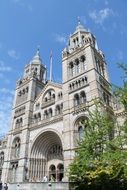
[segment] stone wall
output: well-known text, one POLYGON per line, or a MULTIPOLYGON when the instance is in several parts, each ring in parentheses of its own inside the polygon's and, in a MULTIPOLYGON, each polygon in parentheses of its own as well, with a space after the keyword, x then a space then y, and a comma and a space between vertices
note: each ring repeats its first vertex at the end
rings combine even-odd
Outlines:
POLYGON ((57 182, 50 182, 52 183, 48 182, 41 182, 43 183, 37 182, 32 182, 34 183, 30 182, 32 183, 26 183, 14 184, 16 183, 12 184, 8 184, 8 190, 69 190, 69 183, 65 182, 57 183, 59 182, 55 183, 57 182))

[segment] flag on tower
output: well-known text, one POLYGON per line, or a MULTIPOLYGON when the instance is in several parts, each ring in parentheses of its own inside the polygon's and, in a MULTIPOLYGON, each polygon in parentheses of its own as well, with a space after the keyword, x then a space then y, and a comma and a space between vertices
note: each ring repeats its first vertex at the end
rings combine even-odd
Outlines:
POLYGON ((52 51, 51 49, 50 58, 50 81, 52 81, 52 51))

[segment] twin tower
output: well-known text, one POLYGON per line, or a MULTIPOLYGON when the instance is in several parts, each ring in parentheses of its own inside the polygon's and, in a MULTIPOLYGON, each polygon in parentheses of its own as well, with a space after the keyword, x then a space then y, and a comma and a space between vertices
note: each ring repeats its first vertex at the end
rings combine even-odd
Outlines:
POLYGON ((111 86, 108 77, 105 58, 104 54, 98 49, 95 36, 81 25, 81 23, 79 22, 74 33, 70 36, 68 44, 62 53, 62 84, 56 83, 52 81, 48 81, 46 75, 46 68, 41 59, 38 51, 29 64, 25 66, 23 77, 17 81, 14 103, 12 113, 12 127, 7 136, 7 142, 6 147, 1 148, 1 151, 4 156, 4 161, 1 166, 1 180, 8 183, 33 182, 42 182, 44 176, 48 176, 48 178, 58 182, 68 180, 65 174, 67 171, 69 164, 73 161, 75 154, 75 150, 77 146, 77 140, 81 139, 84 132, 85 132, 85 128, 82 124, 82 120, 87 120, 89 116, 86 108, 93 109, 93 98, 99 98, 105 103, 111 112, 112 110, 112 105, 111 96, 112 98, 111 86))

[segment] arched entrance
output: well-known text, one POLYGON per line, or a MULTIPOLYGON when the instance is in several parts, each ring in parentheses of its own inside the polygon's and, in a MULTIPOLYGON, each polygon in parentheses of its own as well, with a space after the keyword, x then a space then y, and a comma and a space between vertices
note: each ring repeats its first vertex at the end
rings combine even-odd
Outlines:
POLYGON ((57 176, 57 166, 60 164, 64 165, 63 164, 63 152, 62 143, 60 138, 55 132, 49 131, 47 131, 38 136, 33 145, 31 152, 30 160, 29 173, 29 180, 32 181, 43 181, 43 179, 46 175, 48 178, 48 180, 58 181, 62 180, 62 178, 63 176, 59 178, 57 176))

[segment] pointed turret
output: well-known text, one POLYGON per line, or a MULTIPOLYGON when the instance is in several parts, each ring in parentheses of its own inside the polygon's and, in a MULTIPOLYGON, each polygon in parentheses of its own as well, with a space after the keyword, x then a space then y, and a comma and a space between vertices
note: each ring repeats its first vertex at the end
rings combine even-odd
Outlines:
POLYGON ((78 26, 77 24, 76 29, 74 33, 74 34, 80 32, 88 32, 88 31, 81 23, 80 18, 78 18, 78 26))
POLYGON ((40 56, 40 52, 39 48, 38 48, 36 53, 28 65, 25 66, 24 77, 25 78, 30 77, 34 77, 41 81, 44 81, 45 83, 46 77, 45 79, 46 75, 46 67, 42 62, 42 60, 40 56))
POLYGON ((40 52, 39 48, 38 48, 36 53, 31 61, 32 65, 34 63, 38 64, 42 64, 42 61, 40 56, 40 52))
POLYGON ((70 35, 68 44, 66 48, 65 48, 63 52, 63 56, 65 55, 66 57, 66 54, 69 54, 81 47, 85 46, 90 45, 96 48, 95 45, 96 47, 96 40, 92 33, 82 25, 79 18, 78 19, 78 23, 74 32, 70 35))

